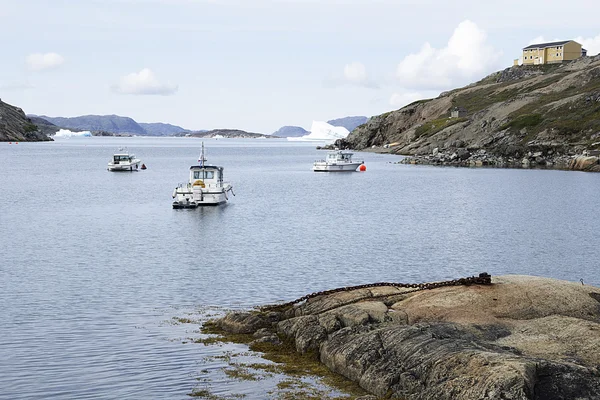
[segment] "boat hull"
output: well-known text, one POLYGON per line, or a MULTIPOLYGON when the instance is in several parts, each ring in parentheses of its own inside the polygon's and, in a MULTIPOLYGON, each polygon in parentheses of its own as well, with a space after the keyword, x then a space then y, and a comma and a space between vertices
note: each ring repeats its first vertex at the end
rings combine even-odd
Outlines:
POLYGON ((318 172, 353 172, 357 170, 357 169, 362 163, 358 162, 354 163, 335 163, 337 164, 316 162, 313 166, 313 171, 318 172))
POLYGON ((172 205, 174 209, 180 209, 193 208, 205 206, 216 206, 227 203, 229 198, 227 192, 231 192, 233 187, 229 186, 218 189, 206 190, 196 186, 187 186, 176 188, 173 194, 173 201, 172 205))

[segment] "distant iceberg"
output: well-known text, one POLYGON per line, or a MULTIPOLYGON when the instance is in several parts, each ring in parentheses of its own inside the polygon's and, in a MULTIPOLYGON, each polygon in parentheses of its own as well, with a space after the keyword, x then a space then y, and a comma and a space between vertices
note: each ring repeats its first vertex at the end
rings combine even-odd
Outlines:
POLYGON ((55 138, 60 138, 81 137, 91 137, 92 135, 90 131, 88 131, 74 132, 67 129, 61 129, 52 136, 55 138))
POLYGON ((333 143, 335 140, 340 139, 346 138, 350 133, 347 128, 336 126, 331 125, 326 122, 322 121, 313 121, 309 134, 304 136, 298 137, 288 137, 287 139, 290 141, 324 141, 333 143))

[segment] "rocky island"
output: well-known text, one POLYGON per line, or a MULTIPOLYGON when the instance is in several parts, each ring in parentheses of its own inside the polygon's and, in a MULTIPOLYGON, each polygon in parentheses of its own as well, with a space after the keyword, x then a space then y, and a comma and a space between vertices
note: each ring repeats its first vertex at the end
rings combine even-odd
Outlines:
POLYGON ((468 166, 486 166, 528 167, 537 166, 600 171, 598 156, 600 152, 600 55, 558 64, 514 66, 490 75, 476 83, 440 94, 437 98, 417 101, 398 110, 373 117, 367 122, 353 130, 347 139, 339 142, 338 147, 360 150, 371 149, 378 151, 409 156, 405 163, 468 166))
POLYGON ((201 131, 186 133, 185 137, 186 136, 196 137, 201 138, 276 138, 276 136, 262 134, 249 132, 237 129, 215 129, 213 130, 205 131, 201 131))
POLYGON ((600 288, 581 283, 529 276, 495 276, 481 275, 456 281, 421 285, 378 284, 330 291, 307 296, 297 303, 264 308, 260 311, 231 313, 213 324, 223 331, 238 334, 255 334, 256 342, 277 344, 283 341, 290 342, 298 352, 312 354, 331 370, 357 383, 376 398, 421 399, 600 399, 600 288))

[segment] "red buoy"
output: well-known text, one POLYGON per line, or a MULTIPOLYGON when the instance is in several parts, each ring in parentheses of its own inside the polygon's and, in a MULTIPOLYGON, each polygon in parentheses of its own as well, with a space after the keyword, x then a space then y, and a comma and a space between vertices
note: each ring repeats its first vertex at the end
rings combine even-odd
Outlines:
POLYGON ((143 165, 142 163, 141 169, 144 170, 147 168, 144 163, 143 165))
POLYGON ((359 168, 359 171, 364 172, 366 171, 366 166, 365 164, 361 164, 359 168))

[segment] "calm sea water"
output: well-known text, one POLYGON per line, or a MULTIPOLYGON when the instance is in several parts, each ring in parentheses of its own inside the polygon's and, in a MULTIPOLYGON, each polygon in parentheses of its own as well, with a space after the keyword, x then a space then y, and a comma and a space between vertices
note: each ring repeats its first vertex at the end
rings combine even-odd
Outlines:
MULTIPOLYGON (((197 334, 197 325, 172 323, 173 318, 294 299, 312 291, 379 281, 416 282, 451 279, 480 273, 540 275, 600 285, 597 231, 600 227, 600 174, 538 170, 436 168, 393 164, 397 156, 357 153, 366 160, 366 173, 336 174, 312 173, 311 162, 324 156, 312 144, 272 140, 205 140, 208 162, 223 166, 237 196, 223 207, 173 211, 170 196, 177 183, 186 181, 189 166, 197 160, 201 143, 197 138, 71 138, 49 143, 0 144, 0 399, 54 398, 183 399, 218 362, 204 363, 223 349, 191 343, 186 339, 197 334), (109 159, 118 146, 125 146, 147 164, 149 170, 130 173, 111 173, 105 170, 109 159)), ((238 391, 252 398, 264 398, 261 384, 212 379, 211 386, 218 395, 238 391)))

